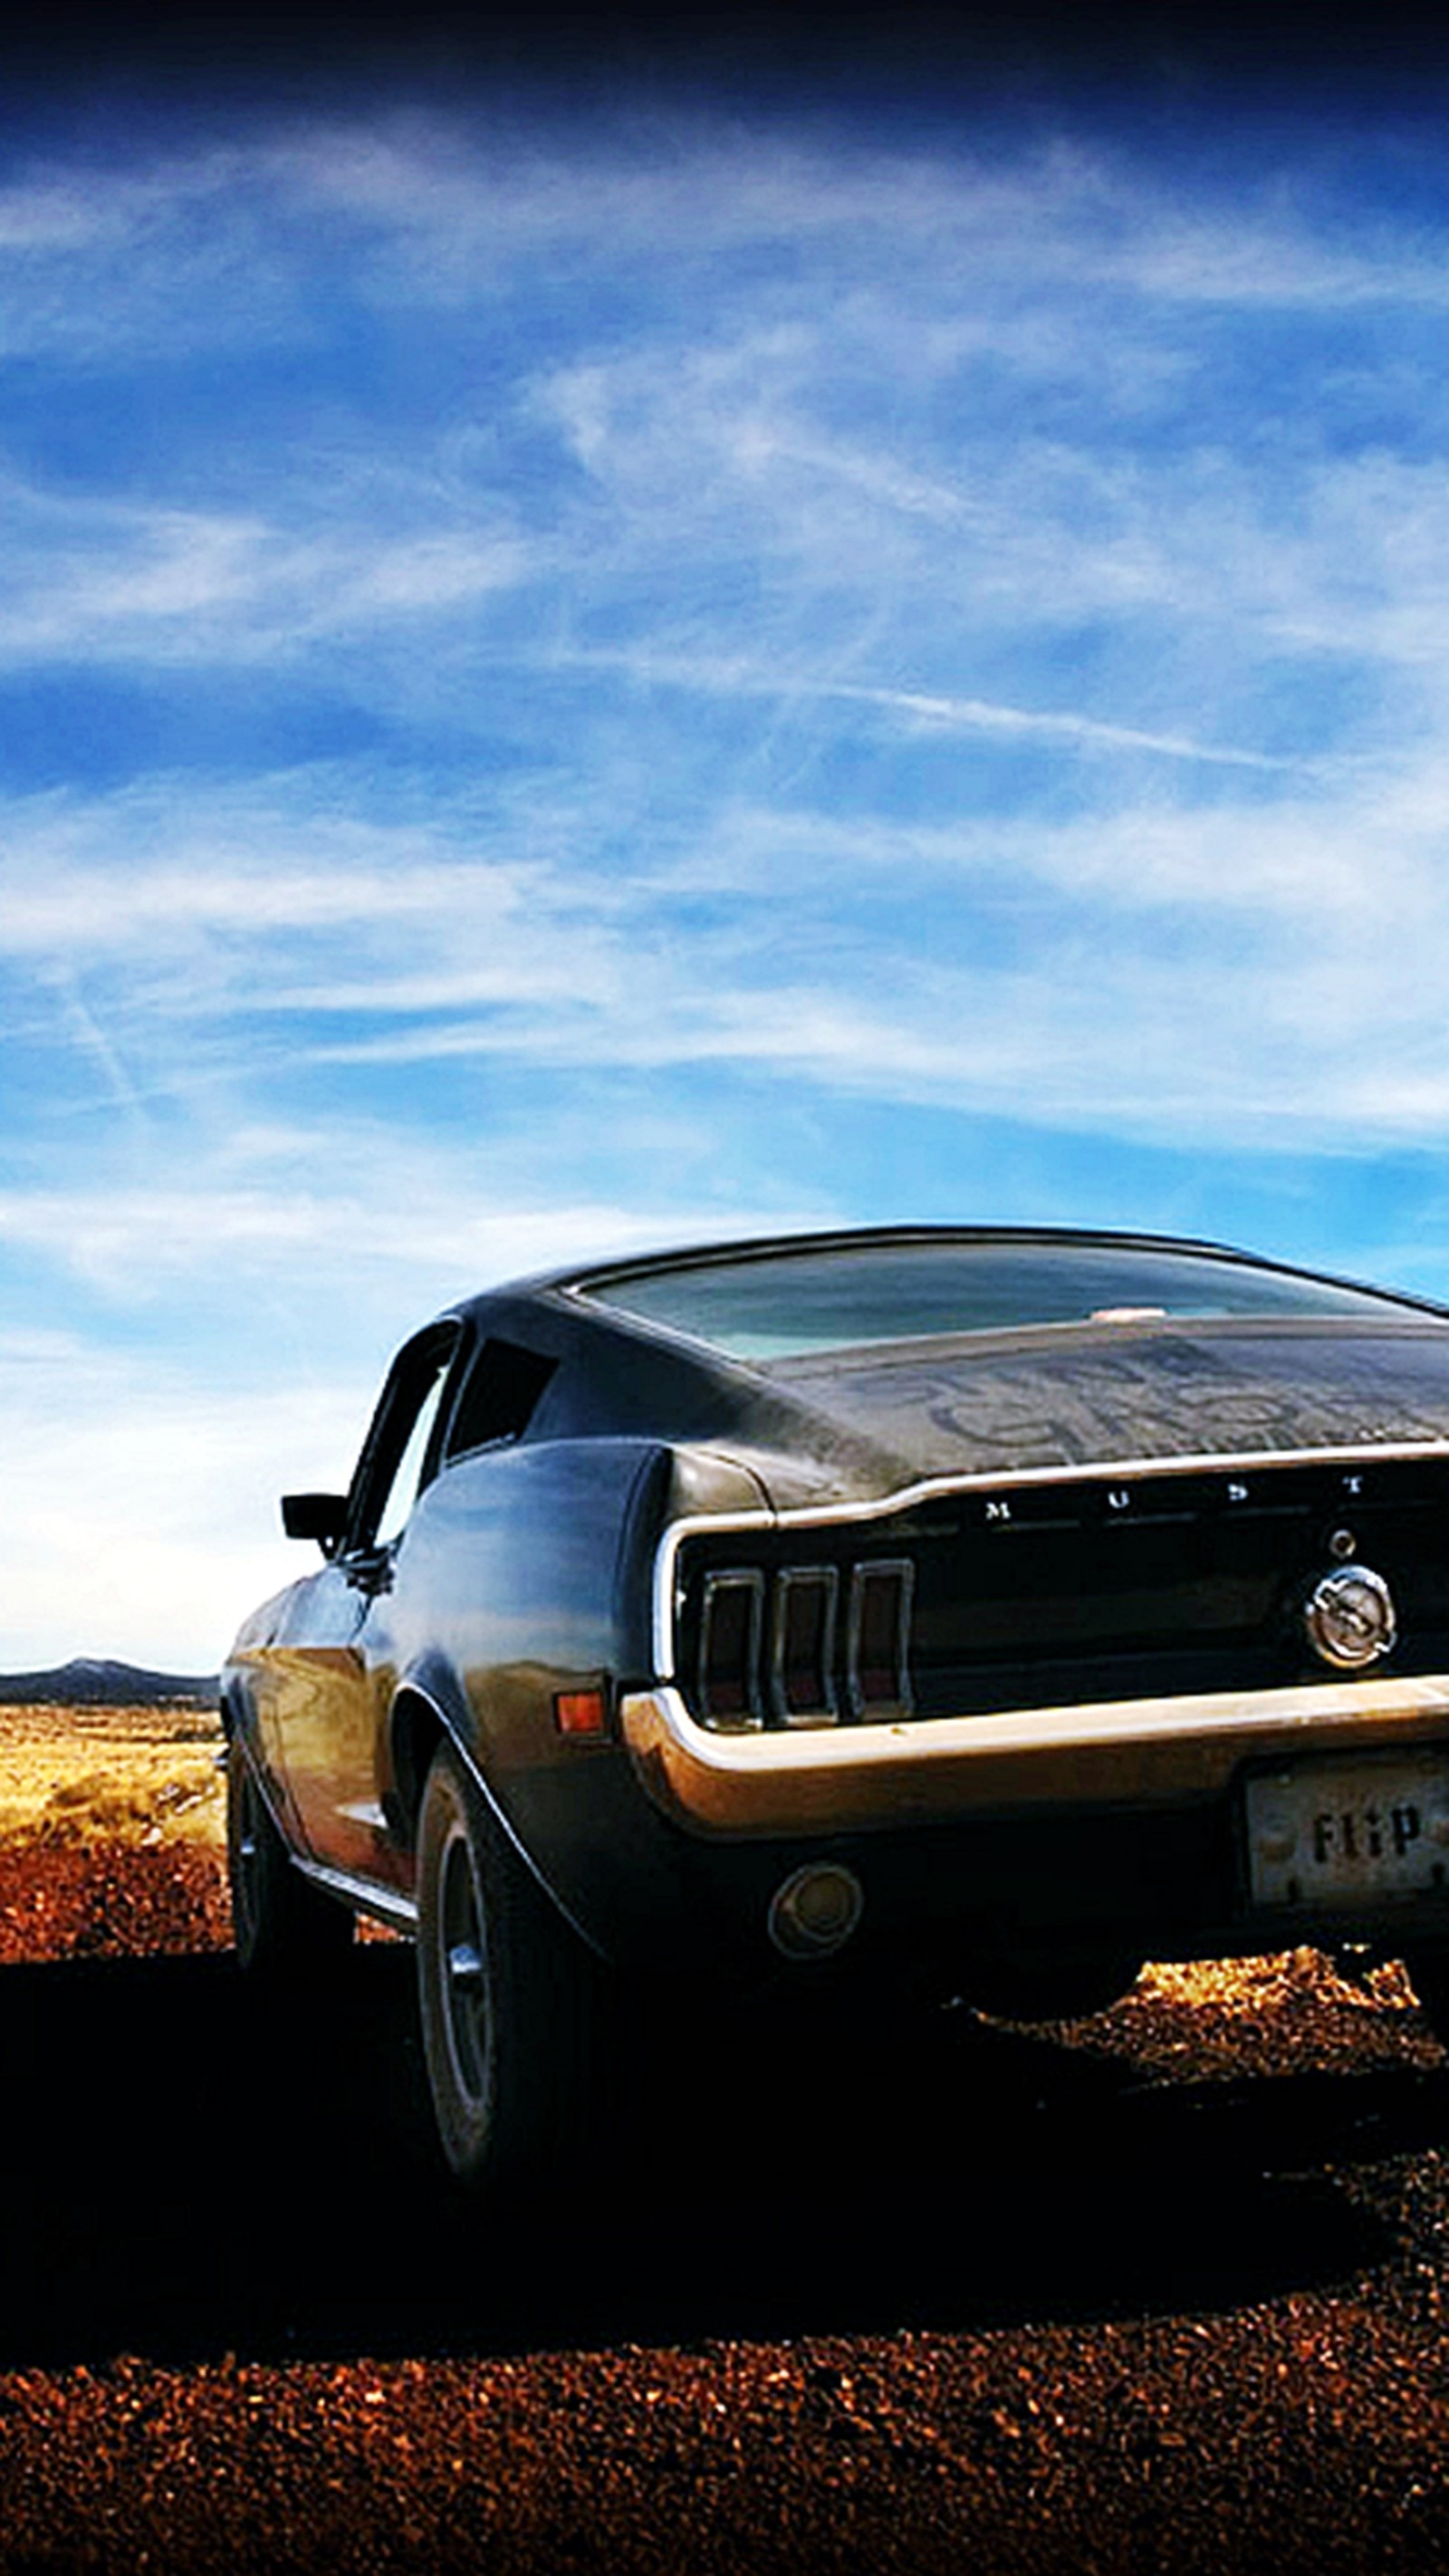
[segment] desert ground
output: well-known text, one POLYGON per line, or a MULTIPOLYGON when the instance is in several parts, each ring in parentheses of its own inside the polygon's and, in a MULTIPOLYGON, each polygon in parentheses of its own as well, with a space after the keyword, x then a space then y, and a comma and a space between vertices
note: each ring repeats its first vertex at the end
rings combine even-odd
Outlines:
POLYGON ((1110 2014, 1035 2030, 956 2012, 919 2029, 715 2050, 680 2040, 637 2073, 627 2114, 542 2211, 505 2229, 456 2201, 433 2168, 420 2104, 406 1944, 368 1943, 325 2011, 262 2011, 229 1957, 214 1720, 183 1708, 0 1711, 0 2576, 79 2570, 596 2571, 927 2572, 1430 2571, 1449 2565, 1449 2071, 1398 1968, 1343 1973, 1310 1951, 1213 1970, 1152 1969, 1110 2014))

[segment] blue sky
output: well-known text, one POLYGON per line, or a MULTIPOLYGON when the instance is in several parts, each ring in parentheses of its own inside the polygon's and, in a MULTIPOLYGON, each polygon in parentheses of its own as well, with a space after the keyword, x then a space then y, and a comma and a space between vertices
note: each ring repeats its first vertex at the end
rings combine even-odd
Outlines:
POLYGON ((538 1264, 645 1242, 889 1217, 1095 1221, 1207 1234, 1449 1295, 1449 198, 1441 118, 1025 108, 928 117, 623 100, 586 110, 475 93, 458 101, 14 121, 0 138, 0 1383, 0 1669, 91 1651, 204 1670, 251 1602, 304 1565, 275 1533, 278 1491, 343 1479, 389 1350, 451 1296, 538 1264))

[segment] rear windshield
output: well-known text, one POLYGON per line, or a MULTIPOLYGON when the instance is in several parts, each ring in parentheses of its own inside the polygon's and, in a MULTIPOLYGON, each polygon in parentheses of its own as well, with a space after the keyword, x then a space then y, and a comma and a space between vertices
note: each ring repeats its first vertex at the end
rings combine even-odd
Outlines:
POLYGON ((631 1316, 681 1332, 737 1359, 769 1362, 837 1348, 1037 1326, 1137 1320, 1411 1315, 1419 1309, 1391 1297, 1229 1257, 1131 1245, 944 1241, 817 1248, 624 1273, 581 1284, 581 1293, 631 1316))

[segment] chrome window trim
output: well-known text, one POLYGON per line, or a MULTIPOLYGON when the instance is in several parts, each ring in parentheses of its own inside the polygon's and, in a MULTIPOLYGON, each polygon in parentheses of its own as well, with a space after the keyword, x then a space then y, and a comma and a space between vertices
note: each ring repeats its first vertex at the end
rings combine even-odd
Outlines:
POLYGON ((652 1637, 655 1677, 659 1682, 676 1682, 675 1635, 678 1601, 677 1564, 680 1547, 692 1537, 856 1526, 889 1518, 929 1501, 972 1492, 1005 1493, 1051 1486, 1210 1474, 1233 1476, 1297 1467, 1361 1467, 1387 1463, 1437 1459, 1449 1465, 1449 1441, 1352 1444, 1322 1448, 1194 1453, 1167 1458, 1135 1457, 1013 1470, 978 1471, 928 1478, 865 1501, 681 1516, 664 1530, 655 1557, 652 1611, 652 1637))

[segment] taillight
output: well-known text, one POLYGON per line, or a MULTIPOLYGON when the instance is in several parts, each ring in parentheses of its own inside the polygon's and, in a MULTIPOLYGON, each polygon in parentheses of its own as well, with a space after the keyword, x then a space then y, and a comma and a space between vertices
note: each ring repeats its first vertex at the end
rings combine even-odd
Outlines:
POLYGON ((702 1722, 721 1731, 829 1725, 842 1720, 884 1720, 912 1713, 910 1666, 914 1566, 904 1557, 779 1568, 731 1566, 704 1572, 700 1590, 693 1701, 702 1722))
POLYGON ((907 1558, 858 1563, 852 1572, 848 1626, 848 1660, 850 1703, 854 1716, 869 1717, 908 1713, 912 1704, 909 1668, 910 1620, 914 1567, 907 1558))
POLYGON ((700 1635, 699 1676, 699 1708, 705 1722, 724 1729, 754 1728, 762 1723, 759 1689, 760 1652, 763 1620, 764 1578, 757 1568, 712 1572, 705 1578, 700 1635))
POLYGON ((834 1662, 838 1577, 834 1566, 782 1570, 774 1586, 771 1691, 774 1714, 786 1724, 833 1722, 838 1712, 834 1684, 834 1662))

